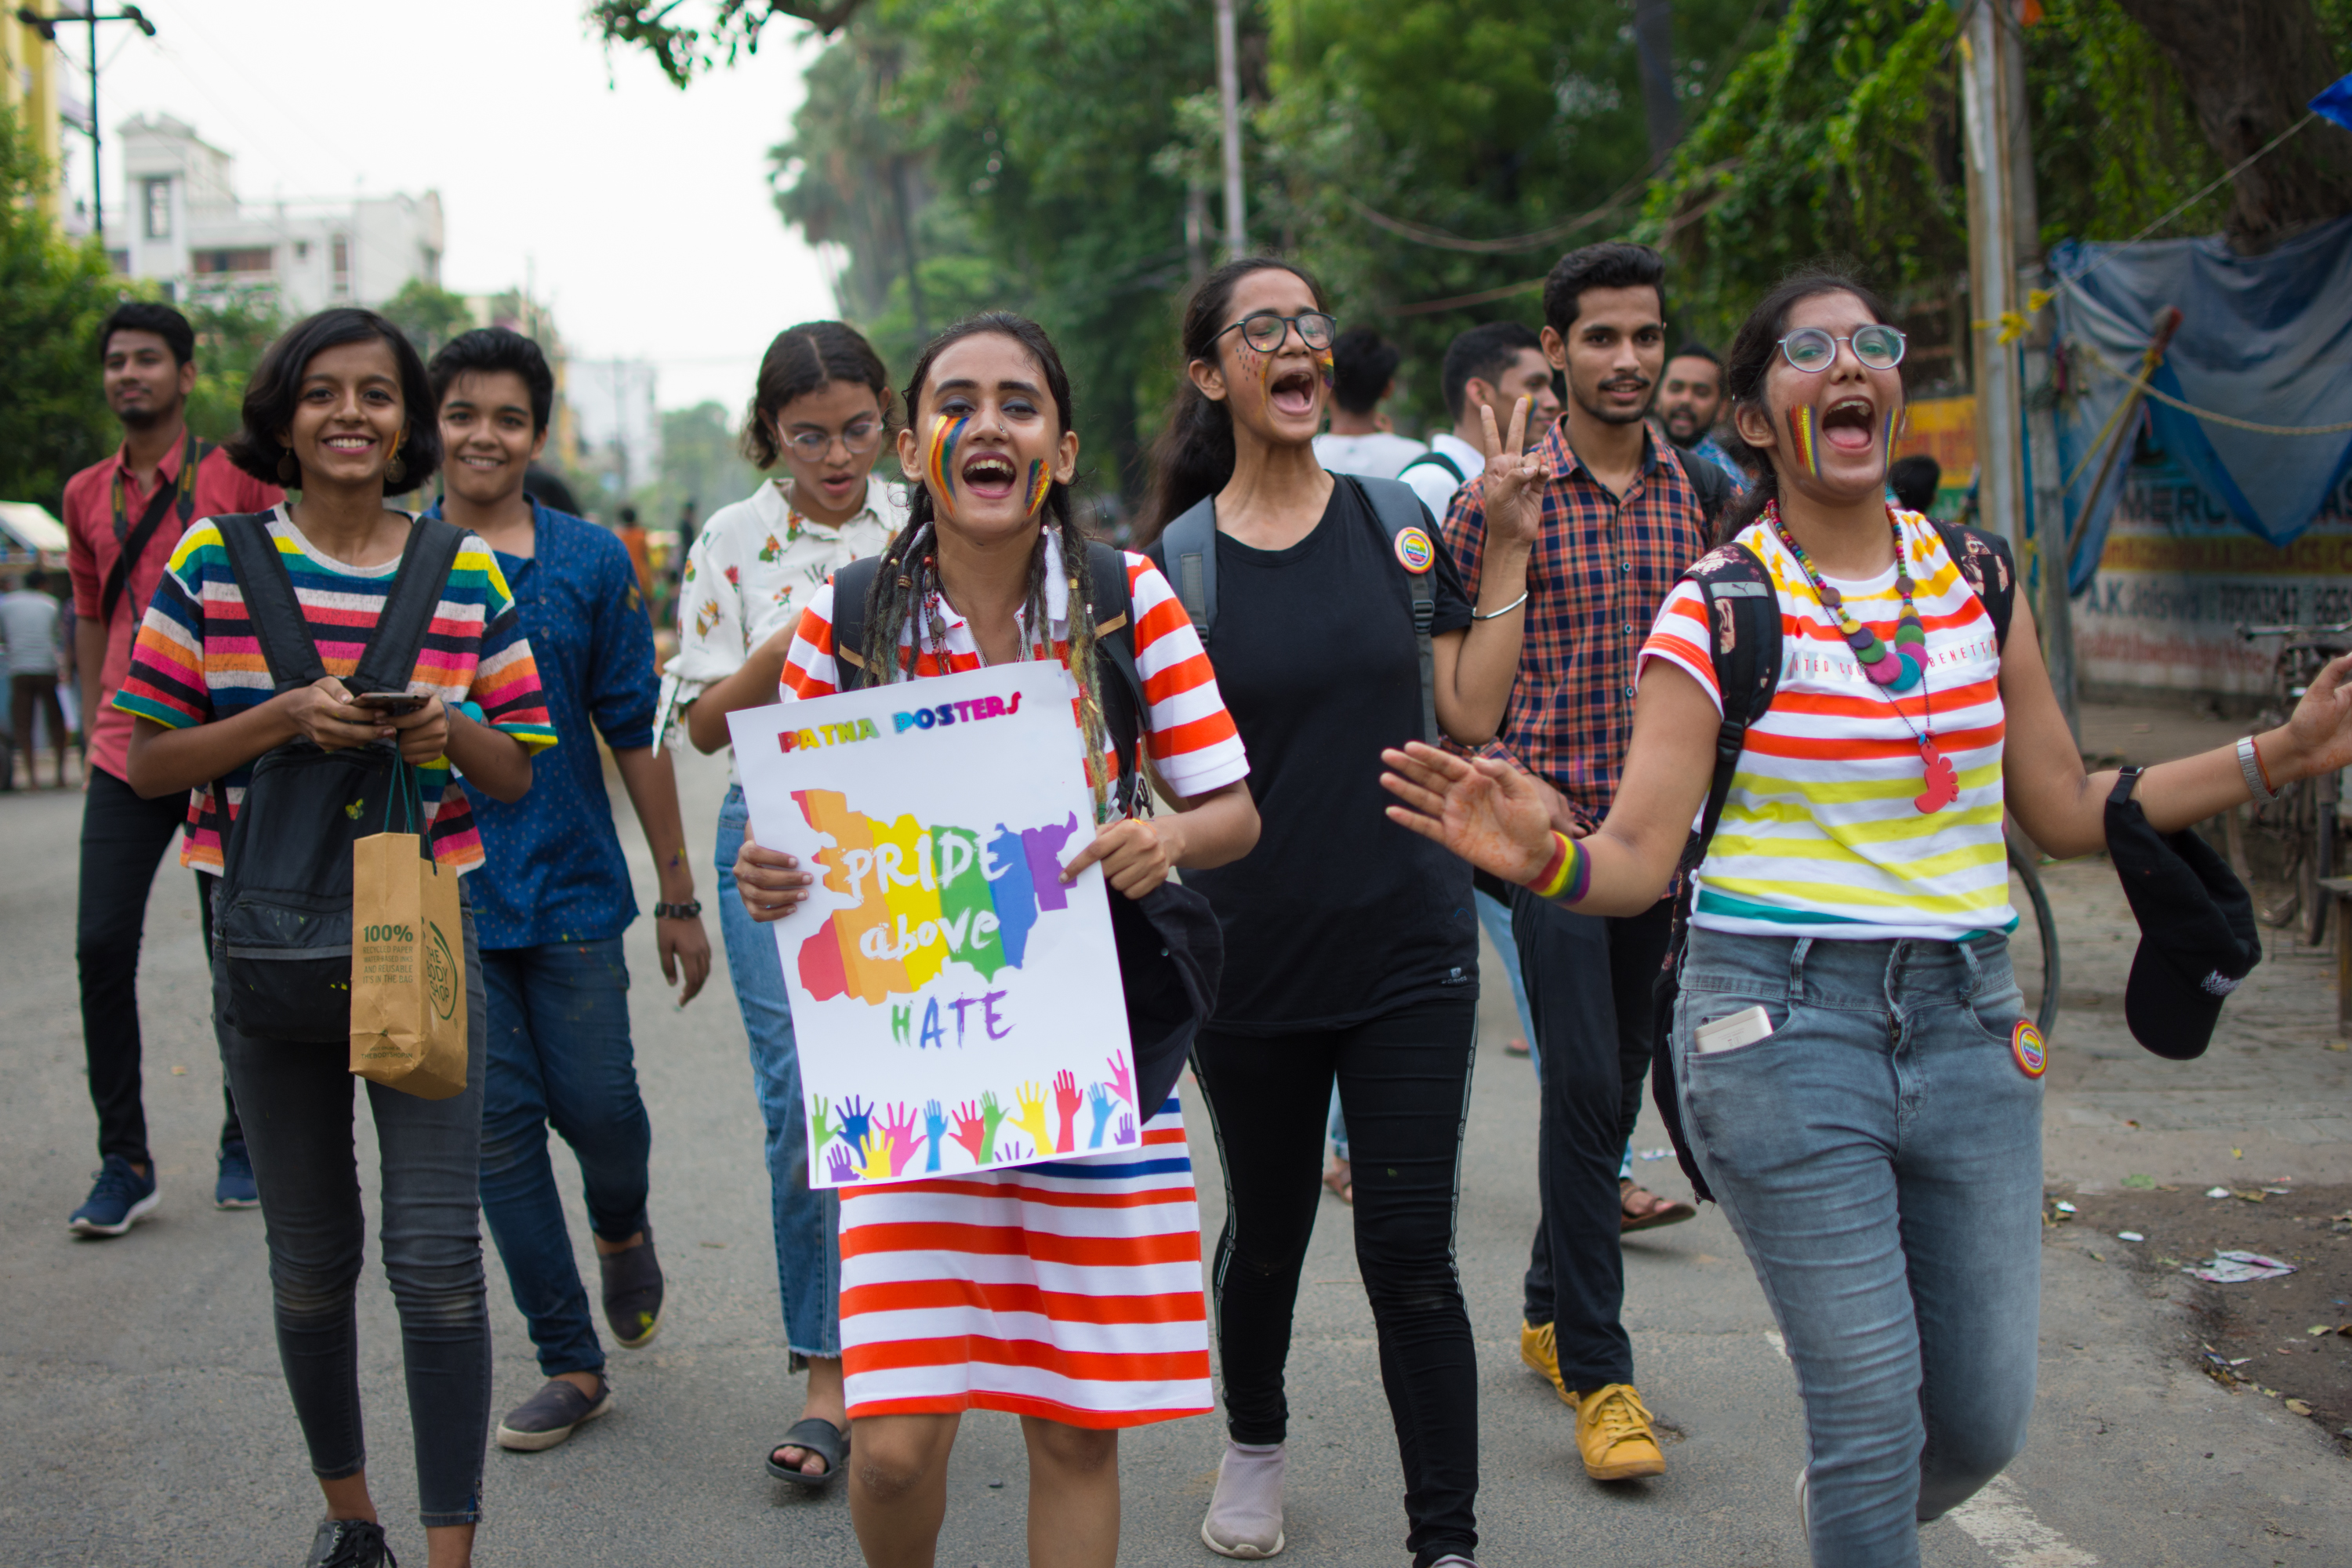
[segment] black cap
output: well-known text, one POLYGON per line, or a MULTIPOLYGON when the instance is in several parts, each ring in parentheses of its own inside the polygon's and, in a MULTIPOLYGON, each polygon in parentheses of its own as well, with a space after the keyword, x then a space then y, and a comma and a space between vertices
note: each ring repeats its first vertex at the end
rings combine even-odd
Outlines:
POLYGON ((2105 809, 2107 848, 2143 936, 2130 971, 2125 996, 2126 1017, 2133 1037, 2147 1049, 2169 1059, 2193 1059, 2206 1050, 2224 1000, 2261 960, 2261 947, 2249 893, 2227 865, 2193 830, 2161 835, 2149 825, 2140 805, 2129 797, 2140 770, 2125 769, 2105 809))

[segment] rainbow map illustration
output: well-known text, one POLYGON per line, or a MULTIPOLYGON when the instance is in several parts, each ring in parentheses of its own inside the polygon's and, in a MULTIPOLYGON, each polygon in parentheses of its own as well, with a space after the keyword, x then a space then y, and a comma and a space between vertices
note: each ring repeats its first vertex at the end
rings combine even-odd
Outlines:
POLYGON ((1075 812, 1063 824, 1016 829, 1000 824, 987 836, 967 827, 925 825, 907 814, 885 824, 852 808, 842 792, 805 789, 792 795, 810 826, 834 842, 814 857, 824 868, 823 886, 858 900, 854 907, 835 910, 798 949, 796 967, 801 984, 818 1002, 846 995, 877 1007, 893 996, 910 997, 937 978, 950 962, 964 963, 986 981, 1006 967, 1019 969, 1040 916, 1069 907, 1060 878, 1060 859, 1080 826, 1075 812))

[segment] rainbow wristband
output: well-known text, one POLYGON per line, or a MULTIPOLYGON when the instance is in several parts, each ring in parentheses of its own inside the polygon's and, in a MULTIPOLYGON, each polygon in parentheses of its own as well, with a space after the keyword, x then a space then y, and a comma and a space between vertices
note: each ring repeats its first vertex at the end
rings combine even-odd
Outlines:
POLYGON ((1590 858, 1578 842, 1555 830, 1553 854, 1542 872, 1526 885, 1539 897, 1567 904, 1580 901, 1589 889, 1590 858))

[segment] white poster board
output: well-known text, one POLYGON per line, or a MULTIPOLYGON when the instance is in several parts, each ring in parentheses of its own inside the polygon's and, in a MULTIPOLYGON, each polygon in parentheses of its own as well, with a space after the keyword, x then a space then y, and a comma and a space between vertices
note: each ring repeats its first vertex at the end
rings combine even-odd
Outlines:
POLYGON ((730 714, 729 721, 755 839, 795 855, 818 880, 799 910, 773 927, 790 999, 808 1124, 813 1188, 919 1179, 1132 1148, 1140 1141, 1133 1064, 1105 879, 1095 867, 1064 888, 1059 868, 1094 837, 1082 742, 1060 665, 1034 660, 730 714))

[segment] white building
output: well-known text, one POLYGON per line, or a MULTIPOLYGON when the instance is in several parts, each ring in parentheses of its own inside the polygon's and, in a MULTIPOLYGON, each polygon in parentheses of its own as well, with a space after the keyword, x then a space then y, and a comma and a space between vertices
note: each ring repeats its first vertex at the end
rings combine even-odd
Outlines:
POLYGON ((622 500, 657 478, 661 455, 656 368, 650 361, 568 356, 563 368, 562 397, 571 413, 581 468, 601 475, 611 495, 622 500))
POLYGON ((232 156, 201 141, 193 128, 169 116, 131 119, 117 131, 123 159, 128 209, 106 215, 111 258, 118 272, 166 282, 175 299, 209 286, 275 285, 287 311, 298 316, 337 304, 381 305, 414 278, 437 285, 444 244, 439 195, 240 202, 233 184, 232 156))

